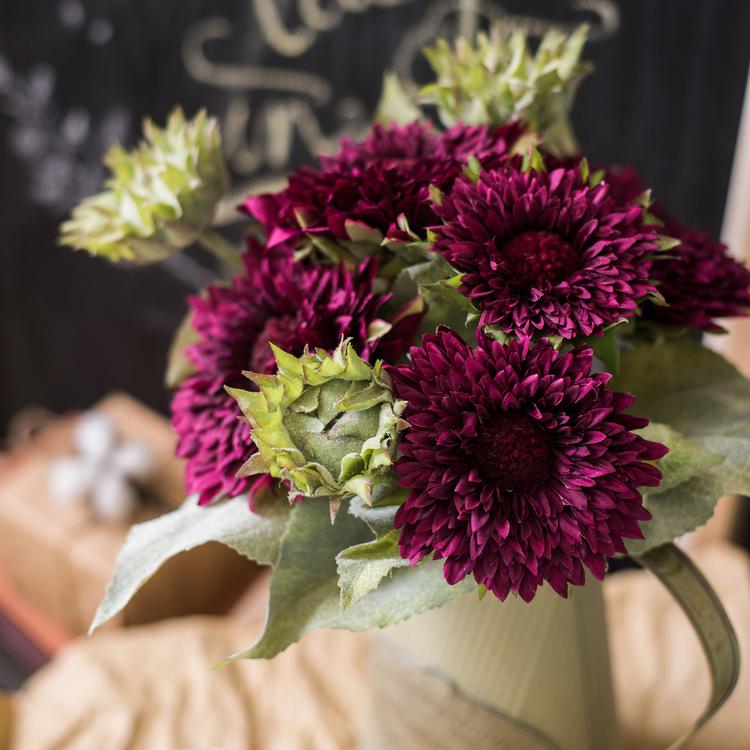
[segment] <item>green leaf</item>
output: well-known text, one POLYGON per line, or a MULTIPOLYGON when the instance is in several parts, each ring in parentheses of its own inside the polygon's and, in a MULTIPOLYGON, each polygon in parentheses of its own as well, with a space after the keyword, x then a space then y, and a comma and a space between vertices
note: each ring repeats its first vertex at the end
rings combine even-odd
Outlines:
MULTIPOLYGON (((452 272, 452 269, 442 257, 430 250, 430 241, 419 241, 405 242, 401 241, 385 240, 383 245, 393 251, 402 262, 411 266, 411 264, 422 264, 422 261, 427 261, 435 264, 439 264, 441 268, 446 269, 441 278, 452 272)), ((400 271, 406 270, 402 264, 400 271)))
POLYGON ((613 381, 613 387, 633 393, 639 398, 634 410, 656 421, 665 424, 689 437, 698 434, 730 435, 750 437, 750 383, 729 363, 719 355, 696 342, 684 337, 676 337, 663 343, 640 344, 622 354, 620 375, 613 381))
POLYGON ((442 280, 433 283, 420 285, 420 291, 423 295, 433 298, 433 305, 437 299, 442 303, 450 305, 461 310, 466 314, 479 312, 473 303, 457 289, 460 284, 460 276, 442 280))
POLYGON ((472 340, 479 314, 479 310, 456 287, 456 282, 460 282, 460 277, 454 277, 431 283, 419 285, 419 291, 426 303, 428 308, 423 323, 423 327, 430 331, 434 331, 438 325, 446 325, 453 329, 467 340, 472 340))
POLYGON ((723 495, 733 493, 750 494, 750 383, 719 355, 686 338, 677 338, 656 344, 643 344, 623 353, 620 374, 613 382, 614 388, 636 394, 637 400, 632 411, 662 424, 649 429, 671 431, 662 433, 652 432, 653 438, 669 445, 674 455, 665 457, 658 464, 665 474, 665 481, 661 486, 644 491, 645 503, 654 518, 641 526, 647 539, 628 542, 628 551, 638 554, 674 539, 706 522, 712 515, 716 501, 723 495))
POLYGON ((653 422, 638 432, 645 438, 669 446, 669 453, 658 462, 658 467, 662 473, 662 481, 658 488, 649 491, 650 497, 657 497, 661 494, 685 482, 701 475, 723 461, 722 457, 705 449, 664 424, 653 422))
POLYGON ((482 166, 476 156, 472 155, 468 158, 467 163, 463 168, 463 173, 471 180, 476 183, 478 180, 482 170, 482 166))
POLYGON ((411 228, 409 224, 408 219, 404 213, 398 215, 396 222, 399 229, 407 235, 415 242, 419 243, 421 239, 411 228))
POLYGON ((462 285, 463 274, 459 273, 441 282, 445 286, 451 289, 457 289, 462 285))
POLYGON ((442 190, 434 184, 430 184, 428 189, 431 202, 437 206, 441 206, 444 200, 445 195, 442 190))
POLYGON ((180 508, 173 512, 133 527, 118 557, 111 582, 94 618, 90 631, 94 630, 119 613, 136 593, 159 569, 168 560, 178 554, 210 542, 219 542, 233 548, 239 553, 262 564, 270 564, 277 559, 280 540, 289 516, 289 509, 285 502, 276 498, 265 503, 257 502, 255 513, 249 509, 246 495, 205 507, 197 506, 197 495, 187 499, 180 508))
POLYGON ((705 448, 697 457, 707 463, 709 456, 716 455, 719 459, 687 480, 663 491, 658 488, 644 491, 644 503, 652 515, 652 520, 641 524, 645 536, 644 540, 631 540, 626 543, 629 554, 639 554, 671 541, 704 524, 712 517, 717 500, 726 494, 735 493, 750 494, 750 440, 727 439, 727 441, 696 438, 693 444, 705 448))
POLYGON ((536 146, 532 144, 522 159, 521 172, 529 172, 533 170, 537 172, 542 172, 546 170, 543 158, 536 146))
POLYGON ((660 487, 644 490, 644 504, 652 515, 652 519, 640 525, 646 537, 642 540, 629 540, 626 545, 630 554, 641 554, 655 547, 668 542, 706 522, 712 515, 716 500, 724 494, 724 479, 720 474, 724 458, 718 453, 712 451, 662 424, 653 423, 639 432, 645 437, 668 446, 670 452, 656 464, 664 476, 660 487))
POLYGON ((394 123, 402 125, 421 119, 421 111, 406 91, 397 75, 393 71, 385 74, 379 101, 376 108, 375 121, 382 124, 387 125, 394 123))
POLYGON ((348 510, 353 516, 366 523, 375 536, 381 536, 393 530, 394 518, 399 506, 403 503, 409 493, 408 488, 390 488, 385 483, 375 488, 373 504, 369 505, 361 498, 355 497, 349 502, 348 510))
POLYGON ((189 311, 182 320, 171 342, 167 362, 167 366, 164 378, 164 382, 167 388, 173 389, 179 386, 181 382, 194 373, 196 369, 193 363, 186 357, 185 352, 189 346, 199 342, 201 338, 192 323, 192 311, 189 311))
POLYGON ((608 372, 615 374, 618 372, 620 364, 620 348, 619 343, 612 327, 599 335, 594 335, 582 338, 580 342, 590 347, 595 355, 604 365, 608 372))
POLYGON ((579 163, 579 167, 582 180, 585 183, 587 183, 590 175, 590 166, 587 159, 584 156, 579 163))
POLYGON ((662 294, 656 289, 651 292, 647 295, 648 302, 655 306, 660 307, 667 307, 669 306, 666 300, 662 294))
POLYGON ((383 579, 396 568, 406 567, 408 563, 399 553, 398 541, 400 534, 396 529, 377 539, 347 548, 341 551, 336 558, 341 607, 343 611, 355 604, 370 592, 378 587, 383 579))
POLYGON ((334 263, 339 263, 343 260, 348 260, 349 253, 343 245, 320 235, 308 234, 307 236, 314 248, 318 250, 323 258, 334 263))
POLYGON ((356 242, 376 245, 380 245, 384 238, 381 231, 371 227, 364 222, 346 219, 345 224, 347 235, 352 242, 356 242))
POLYGON ((659 234, 661 235, 657 235, 657 243, 661 251, 667 251, 674 248, 678 247, 682 244, 681 240, 667 235, 663 235, 659 234))
POLYGON ((441 562, 427 561, 413 568, 398 569, 380 585, 346 610, 341 609, 337 575, 336 557, 343 549, 366 542, 372 536, 367 526, 348 513, 339 513, 333 526, 330 522, 327 503, 308 500, 293 507, 271 582, 268 619, 263 635, 250 649, 235 654, 224 662, 238 658, 271 658, 308 633, 318 628, 334 628, 358 631, 385 627, 428 609, 439 606, 476 587, 472 579, 453 586, 444 581, 441 562))
MULTIPOLYGON (((507 344, 512 338, 512 336, 504 331, 497 325, 488 325, 483 328, 484 333, 489 337, 503 344, 507 344)), ((548 337, 549 340, 552 337, 548 337)))
POLYGON ((592 173, 589 178, 589 187, 593 188, 600 184, 605 177, 605 169, 599 169, 592 173))

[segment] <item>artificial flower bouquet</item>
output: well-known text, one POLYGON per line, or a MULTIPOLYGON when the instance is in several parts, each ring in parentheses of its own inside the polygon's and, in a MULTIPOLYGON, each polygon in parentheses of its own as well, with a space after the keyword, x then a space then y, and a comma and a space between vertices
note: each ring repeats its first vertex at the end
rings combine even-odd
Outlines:
POLYGON ((154 263, 196 242, 217 256, 230 275, 190 299, 190 311, 174 342, 170 360, 173 420, 190 496, 180 510, 132 530, 94 624, 109 620, 169 556, 215 540, 273 568, 266 630, 243 657, 272 657, 314 628, 379 629, 462 597, 480 611, 493 599, 529 608, 543 586, 560 598, 606 574, 608 558, 629 553, 660 576, 694 621, 709 659, 715 686, 706 716, 723 702, 736 680, 736 644, 721 607, 700 575, 671 542, 709 519, 718 498, 729 492, 750 493, 750 384, 701 341, 700 333, 721 331, 719 320, 750 308, 750 274, 711 238, 674 220, 631 169, 591 164, 579 153, 568 117, 576 89, 590 67, 580 59, 587 30, 548 33, 533 52, 526 35, 497 28, 454 47, 442 41, 425 52, 436 76, 416 100, 388 76, 375 126, 363 140, 345 140, 337 154, 295 171, 277 193, 249 196, 241 207, 250 221, 242 253, 209 225, 228 184, 217 122, 200 112, 192 121, 176 110, 163 130, 146 122, 145 139, 132 153, 115 146, 106 157, 113 174, 104 192, 80 204, 62 230, 62 243, 114 260, 154 263))

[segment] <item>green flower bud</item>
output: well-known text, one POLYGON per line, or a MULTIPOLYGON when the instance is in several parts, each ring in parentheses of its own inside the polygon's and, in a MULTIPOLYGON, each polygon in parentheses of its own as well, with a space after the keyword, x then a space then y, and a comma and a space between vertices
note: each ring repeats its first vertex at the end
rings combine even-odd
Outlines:
POLYGON ((425 54, 436 75, 436 82, 423 88, 422 93, 427 102, 437 105, 441 120, 448 126, 460 121, 472 124, 498 125, 515 120, 522 120, 538 135, 552 142, 551 146, 561 151, 570 151, 573 146, 568 117, 578 85, 591 67, 580 59, 588 30, 584 25, 568 36, 554 29, 547 32, 538 47, 536 54, 532 54, 527 34, 519 30, 513 31, 495 24, 489 34, 479 33, 474 43, 460 38, 453 49, 445 40, 439 40, 434 47, 425 49, 425 54))
POLYGON ((117 144, 109 150, 104 161, 112 173, 104 191, 81 202, 61 228, 61 244, 115 261, 125 260, 146 263, 163 260, 195 241, 212 220, 218 203, 228 189, 228 177, 221 151, 221 138, 218 123, 202 110, 191 120, 187 120, 179 108, 172 112, 163 130, 148 120, 143 123, 145 139, 130 153, 117 144))
POLYGON ((290 500, 297 496, 332 498, 332 514, 342 499, 357 495, 370 502, 374 485, 386 481, 396 453, 396 439, 400 430, 407 426, 400 416, 406 404, 394 399, 388 375, 383 371, 381 361, 371 367, 359 357, 346 339, 331 354, 321 349, 295 357, 272 345, 279 372, 274 375, 246 373, 259 389, 256 393, 235 388, 227 388, 252 426, 252 438, 258 450, 240 470, 240 475, 267 473, 290 484, 290 500))

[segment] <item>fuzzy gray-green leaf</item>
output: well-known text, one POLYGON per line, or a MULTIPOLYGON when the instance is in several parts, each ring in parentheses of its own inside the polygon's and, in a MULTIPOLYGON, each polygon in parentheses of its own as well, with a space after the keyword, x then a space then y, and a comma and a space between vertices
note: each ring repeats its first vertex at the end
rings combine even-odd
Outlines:
POLYGON ((382 580, 396 568, 406 567, 408 563, 399 553, 398 541, 400 532, 392 530, 380 538, 344 549, 336 557, 342 611, 349 608, 379 586, 382 580))
POLYGON ((406 498, 409 493, 409 489, 403 488, 390 489, 385 485, 381 485, 376 488, 372 506, 358 497, 352 498, 348 505, 349 513, 365 523, 376 536, 384 535, 393 529, 394 519, 399 506, 406 498), (391 495, 384 495, 383 490, 389 491, 391 495))
POLYGON ((278 554, 280 540, 289 516, 288 506, 280 499, 266 503, 254 513, 249 509, 246 495, 206 507, 197 506, 197 496, 190 498, 177 510, 132 528, 118 557, 113 575, 104 599, 98 609, 91 627, 92 631, 119 613, 142 586, 171 558, 178 554, 210 542, 219 542, 232 548, 241 554, 262 564, 269 564, 275 561, 278 554))
POLYGON ((639 345, 623 354, 620 373, 613 384, 614 388, 635 394, 637 398, 633 411, 663 425, 652 429, 670 430, 660 434, 653 432, 647 436, 669 445, 672 452, 658 463, 665 477, 661 486, 644 491, 644 500, 654 519, 641 525, 646 539, 628 542, 629 552, 639 554, 697 528, 712 516, 716 501, 723 495, 733 493, 750 494, 750 383, 719 355, 686 338, 677 338, 662 343, 639 345))
POLYGON ((383 627, 404 620, 412 615, 443 604, 461 594, 476 589, 472 578, 453 586, 448 585, 443 578, 442 563, 438 561, 426 561, 415 567, 396 570, 376 588, 346 610, 341 609, 335 556, 343 549, 372 539, 368 527, 348 513, 340 512, 333 527, 330 522, 327 503, 320 500, 307 500, 294 507, 283 539, 279 558, 271 581, 269 612, 264 633, 252 647, 229 658, 271 658, 314 629, 333 628, 360 631, 383 627))
POLYGON ((597 336, 592 335, 583 339, 582 343, 584 343, 591 348, 595 356, 603 363, 605 367, 610 373, 615 374, 618 372, 620 363, 620 350, 619 343, 614 333, 615 329, 612 328, 597 336))

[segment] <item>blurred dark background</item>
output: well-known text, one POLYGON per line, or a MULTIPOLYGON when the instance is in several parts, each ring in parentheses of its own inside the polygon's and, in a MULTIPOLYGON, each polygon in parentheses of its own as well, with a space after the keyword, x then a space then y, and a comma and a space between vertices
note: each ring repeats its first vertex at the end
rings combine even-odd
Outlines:
POLYGON ((226 152, 238 184, 235 202, 245 190, 262 188, 320 150, 331 150, 341 133, 361 131, 375 107, 383 71, 394 67, 406 80, 423 81, 427 72, 418 50, 440 33, 451 35, 503 17, 540 34, 552 25, 592 24, 592 38, 587 55, 597 68, 581 89, 573 119, 581 143, 593 161, 631 163, 679 218, 718 234, 720 228, 750 56, 750 4, 745 0, 468 0, 459 3, 436 0, 287 0, 5 0, 0 6, 0 419, 0 434, 18 409, 36 403, 57 411, 88 406, 108 390, 123 389, 164 411, 169 404, 162 376, 169 338, 185 310, 185 297, 210 278, 210 271, 191 253, 147 270, 118 267, 55 246, 57 226, 78 199, 96 190, 103 176, 98 158, 114 139, 133 146, 146 113, 161 121, 177 102, 191 113, 200 106, 225 119, 226 152))

